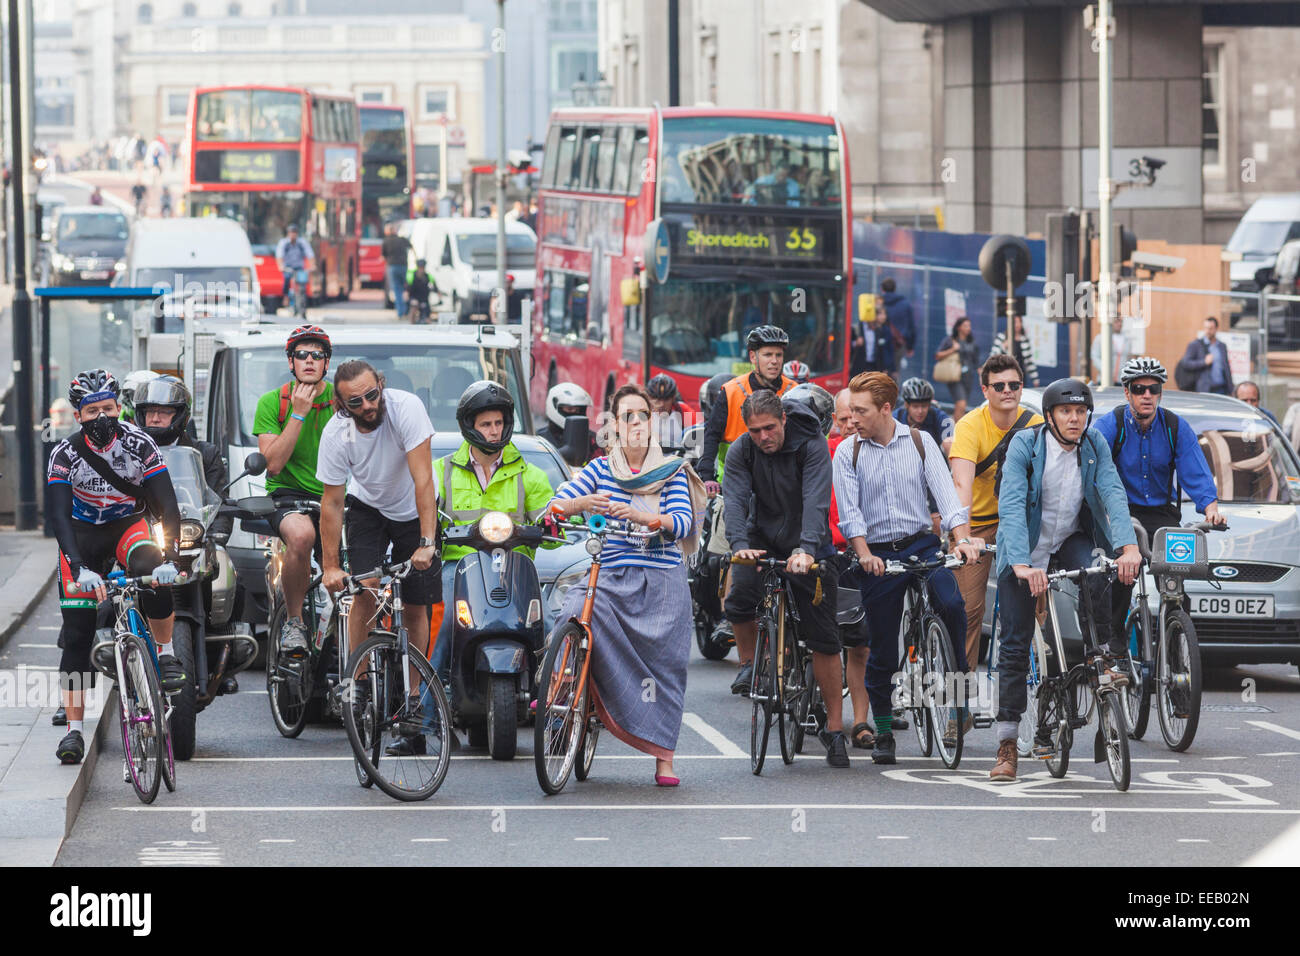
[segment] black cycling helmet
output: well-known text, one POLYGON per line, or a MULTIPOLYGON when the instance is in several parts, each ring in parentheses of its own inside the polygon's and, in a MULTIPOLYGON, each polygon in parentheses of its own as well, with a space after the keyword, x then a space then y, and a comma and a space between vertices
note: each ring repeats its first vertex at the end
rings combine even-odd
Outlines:
POLYGON ((646 391, 650 398, 663 401, 677 401, 680 397, 676 383, 669 375, 661 373, 652 377, 646 384, 646 391))
POLYGON ((1051 413, 1056 406, 1084 404, 1090 413, 1085 432, 1090 425, 1094 404, 1092 393, 1088 385, 1073 378, 1064 378, 1051 383, 1044 391, 1042 401, 1042 413, 1052 434, 1064 444, 1078 444, 1065 441, 1056 429, 1051 413))
POLYGON ((515 404, 513 398, 503 386, 488 380, 481 380, 471 384, 463 393, 457 405, 456 418, 462 435, 471 445, 488 454, 494 454, 500 451, 510 442, 513 432, 515 404), (490 410, 499 410, 503 413, 505 428, 499 441, 488 442, 474 426, 474 421, 479 414, 490 410))
POLYGON ((319 325, 305 324, 292 329, 286 341, 285 351, 287 355, 291 354, 298 343, 302 341, 320 341, 324 347, 327 359, 332 357, 332 345, 326 332, 319 325))
POLYGON ((935 397, 933 386, 927 381, 918 377, 913 377, 904 381, 901 386, 900 397, 904 403, 913 402, 924 402, 933 401, 935 397))
POLYGON ((789 335, 782 329, 772 325, 761 325, 751 330, 748 334, 746 341, 747 351, 756 351, 765 346, 778 345, 784 348, 789 347, 789 335))
POLYGON ((819 420, 823 434, 828 435, 834 422, 835 399, 827 390, 816 384, 808 382, 796 385, 782 395, 782 403, 797 401, 810 408, 816 415, 819 420))
POLYGON ((723 386, 734 377, 720 372, 709 379, 701 385, 699 395, 699 402, 701 414, 707 417, 712 407, 721 399, 723 386))
POLYGON ((100 367, 80 372, 70 382, 68 394, 69 400, 75 410, 79 410, 86 404, 111 398, 120 402, 121 390, 119 383, 112 374, 100 367))
POLYGON ((172 445, 184 434, 191 416, 191 397, 189 391, 181 380, 173 376, 165 376, 148 381, 137 387, 134 398, 136 423, 150 435, 159 446, 172 445), (151 408, 168 408, 174 412, 171 424, 161 428, 147 426, 147 411, 151 408))

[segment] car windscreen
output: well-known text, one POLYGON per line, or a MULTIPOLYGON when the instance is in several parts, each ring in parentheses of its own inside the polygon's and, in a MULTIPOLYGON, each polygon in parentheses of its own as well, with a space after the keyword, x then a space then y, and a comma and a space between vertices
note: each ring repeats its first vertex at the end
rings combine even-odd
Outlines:
MULTIPOLYGON (((350 359, 364 359, 384 376, 387 386, 416 394, 427 408, 436 432, 459 432, 455 414, 460 396, 472 382, 487 379, 506 386, 516 405, 515 430, 522 432, 524 427, 521 411, 527 399, 513 351, 488 346, 429 343, 408 345, 378 344, 336 345, 331 360, 331 369, 350 359)), ((257 444, 252 430, 257 403, 263 394, 279 387, 288 380, 285 354, 281 349, 259 348, 240 350, 237 382, 240 421, 244 445, 257 444)))
POLYGON ((1220 502, 1255 503, 1285 503, 1300 502, 1300 464, 1282 436, 1269 423, 1250 417, 1229 417, 1195 416, 1191 420, 1199 437, 1198 441, 1214 478, 1220 502))
POLYGON ((128 237, 129 227, 125 216, 110 213, 100 214, 64 214, 59 217, 57 235, 60 240, 78 240, 125 241, 128 237))
POLYGON ((1246 254, 1260 254, 1271 255, 1276 253, 1286 241, 1300 237, 1300 222, 1282 221, 1243 220, 1235 230, 1227 245, 1228 251, 1246 254))
MULTIPOLYGON (((496 268, 496 233, 457 233, 455 237, 461 259, 477 270, 496 268)), ((529 269, 535 266, 535 240, 531 235, 507 233, 506 238, 507 267, 513 269, 529 269)))

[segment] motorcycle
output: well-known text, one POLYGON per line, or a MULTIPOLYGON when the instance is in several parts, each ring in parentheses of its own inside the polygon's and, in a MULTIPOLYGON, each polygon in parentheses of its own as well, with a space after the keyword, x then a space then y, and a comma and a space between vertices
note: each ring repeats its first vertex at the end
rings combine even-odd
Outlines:
POLYGON ((470 525, 451 525, 444 530, 444 544, 473 548, 456 566, 452 596, 444 595, 445 613, 454 614, 450 666, 453 726, 467 730, 471 747, 486 747, 494 760, 511 760, 516 754, 517 731, 535 693, 535 678, 545 641, 541 589, 536 569, 530 556, 512 550, 520 545, 534 548, 543 543, 564 540, 548 534, 545 525, 518 525, 505 513, 491 511, 470 525))
POLYGON ((710 661, 725 660, 735 640, 724 630, 719 632, 718 627, 724 619, 723 606, 723 591, 724 575, 728 568, 727 545, 724 541, 714 542, 716 517, 722 510, 722 498, 718 496, 709 500, 706 508, 699 546, 687 561, 688 584, 692 598, 693 619, 697 646, 702 656, 710 661), (710 548, 711 544, 722 549, 716 552, 710 548))
MULTIPOLYGON (((176 655, 192 679, 172 698, 173 710, 171 721, 172 744, 176 759, 189 760, 195 751, 197 715, 223 693, 224 682, 252 664, 259 648, 248 624, 240 620, 242 597, 232 562, 224 549, 225 536, 209 532, 218 513, 241 514, 206 484, 201 454, 194 447, 176 445, 160 448, 175 490, 181 515, 176 566, 186 581, 171 588, 175 611, 172 640, 176 655)), ((246 459, 244 476, 262 474, 266 460, 258 453, 246 459)))

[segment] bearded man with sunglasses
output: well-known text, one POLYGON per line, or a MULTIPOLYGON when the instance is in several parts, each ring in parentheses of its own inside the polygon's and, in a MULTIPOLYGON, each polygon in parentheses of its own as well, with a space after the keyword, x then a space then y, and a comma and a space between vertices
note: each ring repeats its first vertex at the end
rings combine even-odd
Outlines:
MULTIPOLYGON (((1181 491, 1186 491, 1198 511, 1214 526, 1227 522, 1218 507, 1216 486, 1194 428, 1160 406, 1162 390, 1169 377, 1160 361, 1146 356, 1130 359, 1121 370, 1120 379, 1127 401, 1097 421, 1094 427, 1105 438, 1126 491, 1130 515, 1145 528, 1150 542, 1159 528, 1181 526, 1181 491)), ((1118 583, 1112 588, 1113 644, 1123 645, 1123 622, 1130 604, 1132 588, 1118 583)), ((1125 646, 1111 646, 1112 654, 1128 654, 1125 646)))
POLYGON ((318 544, 319 514, 309 516, 290 509, 288 502, 295 500, 321 500, 322 486, 316 475, 317 455, 322 433, 332 414, 333 386, 325 380, 332 352, 330 339, 321 327, 303 324, 289 334, 285 348, 292 381, 262 395, 257 404, 253 428, 261 452, 267 460, 266 492, 278 503, 285 503, 270 516, 271 527, 284 543, 281 577, 288 617, 279 634, 270 637, 280 642, 280 653, 288 658, 301 659, 308 654, 308 633, 301 616, 309 578, 311 552, 318 544))

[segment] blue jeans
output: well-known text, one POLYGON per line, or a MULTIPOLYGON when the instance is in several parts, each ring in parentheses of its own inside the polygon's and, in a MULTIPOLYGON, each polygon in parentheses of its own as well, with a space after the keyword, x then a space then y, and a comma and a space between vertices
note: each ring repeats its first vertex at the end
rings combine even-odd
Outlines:
POLYGON ((450 658, 452 638, 452 626, 454 614, 454 596, 453 591, 455 571, 458 561, 443 562, 441 570, 444 611, 430 664, 445 683, 449 678, 450 658))
MULTIPOLYGON (((1028 584, 1017 577, 1013 569, 1008 568, 999 575, 997 589, 1000 623, 998 722, 1018 722, 1027 705, 1027 679, 1029 646, 1033 634, 1037 601, 1031 594, 1028 584)), ((1052 566, 1064 570, 1072 570, 1089 566, 1093 562, 1094 543, 1090 535, 1077 531, 1067 539, 1053 556, 1052 566)), ((1093 575, 1086 579, 1102 642, 1107 642, 1109 635, 1109 604, 1106 593, 1110 580, 1104 575, 1093 575)), ((1085 603, 1081 599, 1078 606, 1080 631, 1085 637, 1088 633, 1085 603)))
POLYGON ((403 264, 393 264, 389 263, 385 267, 389 290, 393 300, 397 317, 402 319, 407 311, 406 288, 406 279, 407 267, 403 264))
MULTIPOLYGON (((892 713, 892 678, 900 669, 900 632, 905 594, 911 575, 885 576, 868 575, 857 565, 841 580, 846 587, 851 581, 859 587, 866 608, 870 650, 865 678, 872 714, 879 718, 892 713)), ((967 669, 965 649, 966 619, 965 604, 955 578, 950 569, 940 568, 930 573, 928 580, 931 601, 948 631, 956 669, 962 673, 967 669)), ((885 560, 905 560, 912 555, 919 555, 924 559, 933 557, 940 549, 939 539, 932 534, 928 534, 901 552, 881 551, 877 556, 885 560)))
POLYGON ((295 310, 301 302, 305 309, 305 301, 308 278, 308 271, 302 267, 285 269, 282 274, 283 286, 283 299, 295 310), (294 298, 290 298, 292 282, 297 282, 294 298))

